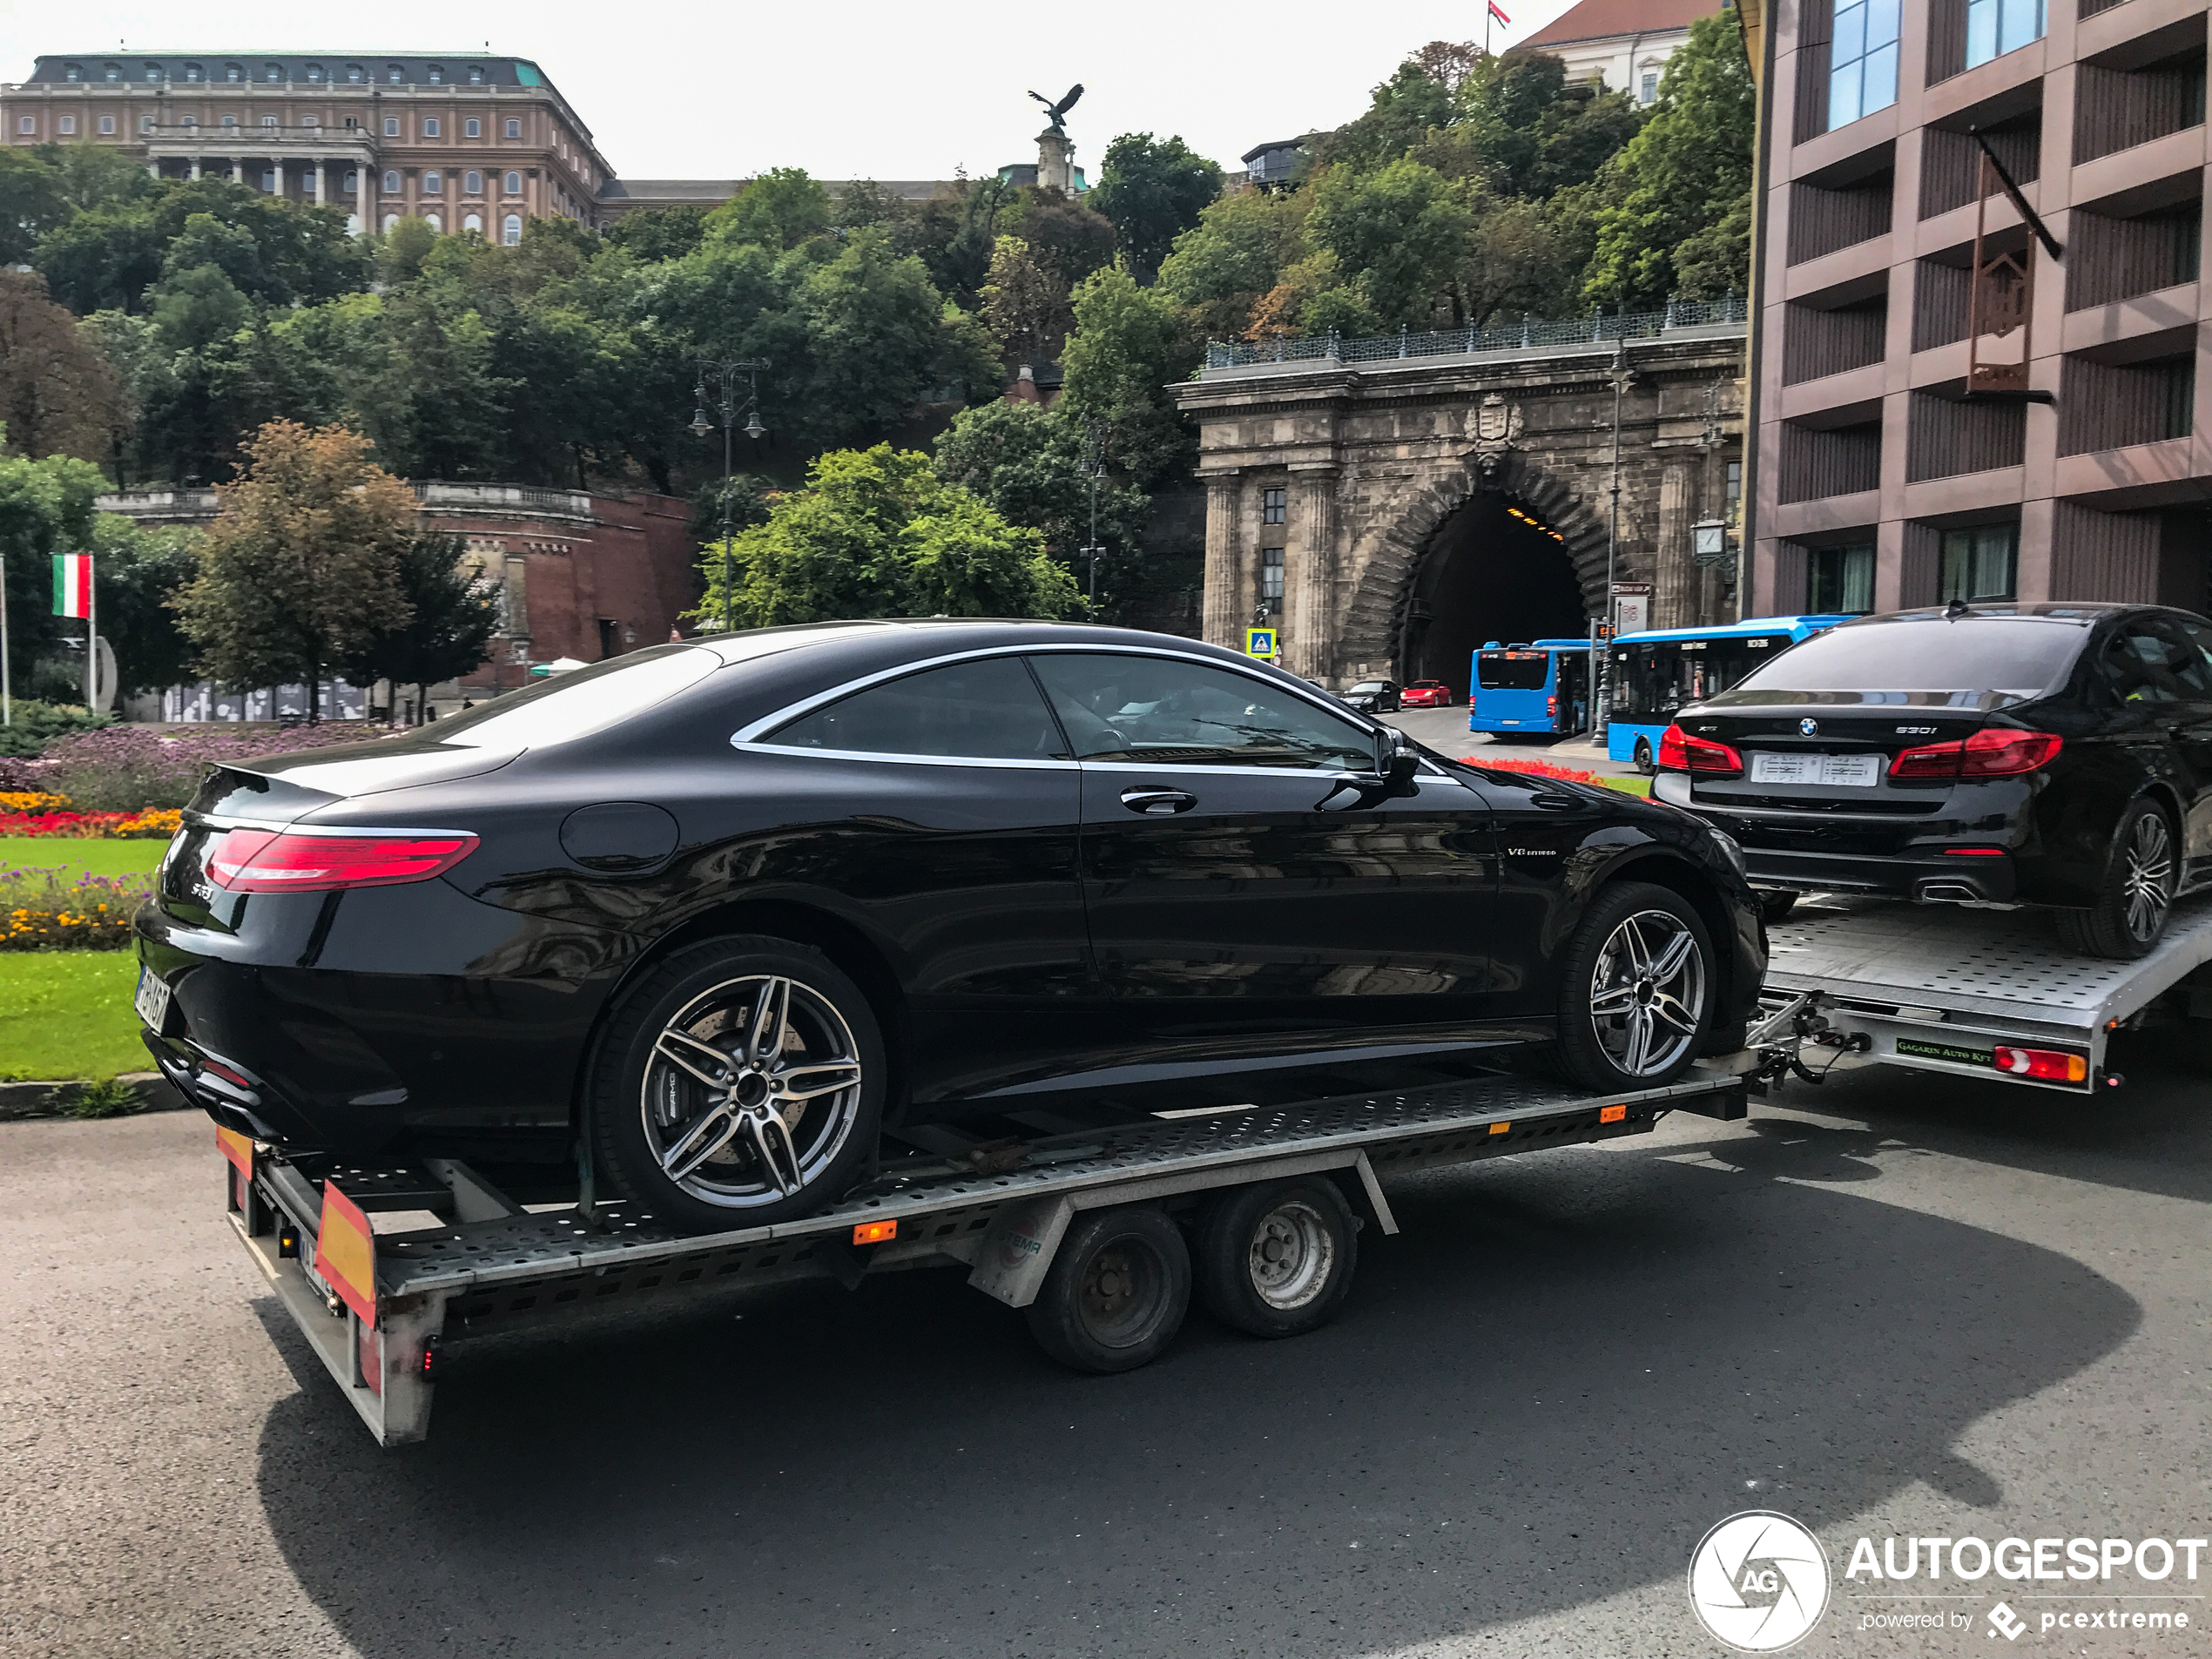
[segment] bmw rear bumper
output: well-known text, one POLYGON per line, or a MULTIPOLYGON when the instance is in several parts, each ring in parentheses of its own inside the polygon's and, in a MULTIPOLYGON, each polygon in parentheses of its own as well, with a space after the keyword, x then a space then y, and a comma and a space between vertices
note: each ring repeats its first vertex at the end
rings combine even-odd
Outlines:
POLYGON ((1923 900, 2008 901, 2018 896, 2017 863, 2010 854, 1965 856, 1934 853, 1920 856, 1867 856, 1831 853, 1785 851, 1747 846, 1743 849, 1748 874, 1755 885, 1804 892, 1838 892, 1896 896, 1923 900))

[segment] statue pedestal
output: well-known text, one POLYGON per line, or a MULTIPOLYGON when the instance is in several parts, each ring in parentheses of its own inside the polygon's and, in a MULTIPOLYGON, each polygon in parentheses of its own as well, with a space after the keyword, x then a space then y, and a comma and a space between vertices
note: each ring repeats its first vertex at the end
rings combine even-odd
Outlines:
POLYGON ((1073 194, 1073 145, 1062 130, 1049 127, 1038 135, 1038 185, 1053 188, 1068 194, 1073 194))

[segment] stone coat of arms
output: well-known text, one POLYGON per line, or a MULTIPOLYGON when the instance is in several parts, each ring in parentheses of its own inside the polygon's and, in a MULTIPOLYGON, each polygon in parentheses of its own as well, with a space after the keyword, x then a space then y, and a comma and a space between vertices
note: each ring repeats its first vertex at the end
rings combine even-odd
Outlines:
POLYGON ((1471 435, 1481 448, 1491 449, 1509 448, 1517 441, 1523 430, 1523 412, 1518 403, 1508 403, 1500 393, 1493 392, 1486 395, 1470 415, 1471 435))

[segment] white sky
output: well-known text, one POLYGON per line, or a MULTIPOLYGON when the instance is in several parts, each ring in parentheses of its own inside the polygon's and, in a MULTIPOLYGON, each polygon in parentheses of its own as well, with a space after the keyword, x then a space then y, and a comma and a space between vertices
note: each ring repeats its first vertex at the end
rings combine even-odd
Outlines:
MULTIPOLYGON (((1430 39, 1480 39, 1482 0, 1305 0, 1264 7, 1185 0, 1117 0, 1084 14, 1042 0, 813 1, 734 4, 663 0, 630 6, 516 0, 392 0, 361 15, 368 33, 346 29, 343 10, 240 0, 203 11, 144 0, 78 0, 65 7, 18 0, 0 6, 0 80, 19 80, 40 54, 239 50, 349 53, 492 51, 534 58, 566 96, 618 176, 741 178, 773 165, 801 165, 819 178, 948 179, 958 165, 976 176, 1034 156, 1043 111, 1024 96, 1030 88, 1056 99, 1078 79, 1088 90, 1067 119, 1078 161, 1095 178, 1105 143, 1124 131, 1175 133, 1231 169, 1251 146, 1350 119, 1401 58, 1430 39)), ((1567 9, 1571 0, 1499 0, 1514 24, 1493 34, 1494 47, 1533 32, 1567 9)))

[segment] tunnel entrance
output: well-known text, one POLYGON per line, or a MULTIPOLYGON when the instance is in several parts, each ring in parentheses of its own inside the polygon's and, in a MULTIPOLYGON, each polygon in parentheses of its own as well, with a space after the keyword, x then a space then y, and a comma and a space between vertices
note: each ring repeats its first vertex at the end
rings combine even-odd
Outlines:
POLYGON ((1461 703, 1467 698, 1472 654, 1490 640, 1508 644, 1545 637, 1585 637, 1588 628, 1583 596, 1561 535, 1516 497, 1487 491, 1474 495, 1437 529, 1416 572, 1405 617, 1398 660, 1403 683, 1431 678, 1444 682, 1461 703))

